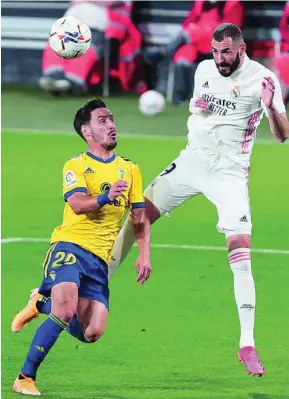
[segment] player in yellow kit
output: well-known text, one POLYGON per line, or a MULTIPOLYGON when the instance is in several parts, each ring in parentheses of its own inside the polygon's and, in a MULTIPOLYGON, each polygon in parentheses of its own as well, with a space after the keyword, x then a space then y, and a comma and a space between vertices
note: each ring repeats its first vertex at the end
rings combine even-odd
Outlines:
POLYGON ((62 225, 54 230, 51 239, 51 244, 44 257, 43 280, 38 292, 34 292, 27 306, 14 317, 11 331, 18 332, 30 321, 41 313, 50 314, 47 318, 37 329, 23 367, 13 386, 15 392, 31 395, 41 395, 35 384, 36 374, 39 366, 55 343, 62 331, 66 330, 72 335, 84 342, 89 343, 97 341, 103 333, 106 325, 109 305, 108 272, 108 263, 114 241, 120 229, 121 221, 130 208, 139 247, 139 255, 136 265, 138 273, 137 281, 141 284, 149 278, 151 270, 150 259, 150 224, 146 215, 141 176, 138 166, 129 160, 116 155, 113 151, 117 144, 115 125, 112 114, 101 100, 95 99, 88 102, 77 111, 74 120, 74 129, 87 143, 90 150, 67 161, 63 170, 63 190, 65 205, 62 225))

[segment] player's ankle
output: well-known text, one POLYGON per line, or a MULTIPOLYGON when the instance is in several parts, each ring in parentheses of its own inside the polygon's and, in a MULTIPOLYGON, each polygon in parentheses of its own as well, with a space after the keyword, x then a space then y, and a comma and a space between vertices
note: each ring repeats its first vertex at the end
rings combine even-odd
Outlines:
POLYGON ((22 373, 20 373, 18 377, 19 380, 24 380, 22 379, 30 378, 35 381, 36 377, 31 375, 27 375, 22 373))

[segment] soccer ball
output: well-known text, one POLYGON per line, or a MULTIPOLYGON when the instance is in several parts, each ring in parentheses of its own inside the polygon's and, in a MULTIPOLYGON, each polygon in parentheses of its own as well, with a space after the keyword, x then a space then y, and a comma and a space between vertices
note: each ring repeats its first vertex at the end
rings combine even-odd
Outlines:
POLYGON ((165 104, 165 100, 164 96, 160 93, 156 91, 152 90, 149 90, 142 94, 139 99, 139 108, 141 112, 145 115, 147 115, 152 116, 160 113, 164 110, 165 104))
POLYGON ((91 32, 89 27, 85 23, 74 17, 69 16, 67 17, 63 17, 56 21, 52 27, 50 31, 49 38, 49 42, 50 46, 54 51, 57 54, 61 57, 67 59, 72 59, 77 58, 83 55, 89 49, 91 42, 91 32))

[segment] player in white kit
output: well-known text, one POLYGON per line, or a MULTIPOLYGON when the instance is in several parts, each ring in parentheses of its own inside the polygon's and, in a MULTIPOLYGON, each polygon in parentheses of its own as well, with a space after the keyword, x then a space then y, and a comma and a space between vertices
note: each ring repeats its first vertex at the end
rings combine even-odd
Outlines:
MULTIPOLYGON (((162 216, 198 194, 203 194, 216 206, 219 219, 216 229, 225 234, 227 242, 229 261, 234 277, 234 291, 241 327, 240 348, 238 354, 239 360, 245 364, 249 374, 263 376, 264 368, 256 353, 253 333, 255 313, 255 288, 251 268, 250 246, 251 242, 251 222, 248 186, 249 161, 257 129, 264 112, 268 117, 272 133, 278 141, 283 142, 288 138, 289 126, 282 98, 280 85, 274 73, 257 62, 250 60, 246 54, 246 46, 239 28, 232 24, 222 24, 213 33, 212 44, 213 60, 207 60, 200 63, 195 74, 195 88, 193 97, 190 102, 191 115, 188 120, 188 143, 186 148, 150 185, 145 191, 148 214, 152 224, 162 216)), ((116 241, 110 266, 110 276, 116 270, 130 249, 134 241, 132 220, 128 218, 116 241)))

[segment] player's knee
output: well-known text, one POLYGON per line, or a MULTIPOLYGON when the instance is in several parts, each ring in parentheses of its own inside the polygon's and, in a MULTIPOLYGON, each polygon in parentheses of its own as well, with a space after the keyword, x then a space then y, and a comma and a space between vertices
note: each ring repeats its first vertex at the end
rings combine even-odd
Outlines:
POLYGON ((70 323, 72 319, 76 313, 77 312, 72 309, 62 309, 61 311, 55 312, 53 314, 66 323, 70 323))
POLYGON ((76 313, 77 309, 75 305, 70 301, 58 301, 55 303, 52 302, 52 313, 63 321, 69 324, 76 313))
POLYGON ((98 341, 103 334, 104 332, 104 327, 90 328, 90 327, 86 329, 85 333, 85 337, 90 343, 94 343, 94 342, 98 341))

